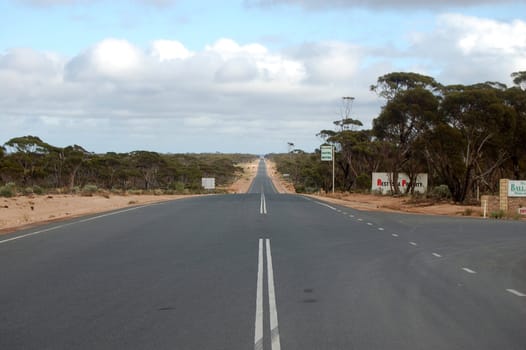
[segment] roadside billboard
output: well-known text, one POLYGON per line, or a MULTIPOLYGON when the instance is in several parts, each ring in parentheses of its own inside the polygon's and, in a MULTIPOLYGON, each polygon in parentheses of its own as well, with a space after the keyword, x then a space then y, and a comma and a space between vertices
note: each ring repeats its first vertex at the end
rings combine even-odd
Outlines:
MULTIPOLYGON (((393 191, 394 188, 392 180, 392 173, 372 172, 372 184, 371 191, 375 192, 379 192, 383 194, 387 194, 393 191)), ((416 185, 415 183, 414 191, 418 193, 424 193, 427 191, 428 183, 428 173, 418 173, 416 179, 416 185)), ((408 175, 404 173, 398 173, 398 185, 402 194, 406 191, 410 182, 410 179, 408 175)))

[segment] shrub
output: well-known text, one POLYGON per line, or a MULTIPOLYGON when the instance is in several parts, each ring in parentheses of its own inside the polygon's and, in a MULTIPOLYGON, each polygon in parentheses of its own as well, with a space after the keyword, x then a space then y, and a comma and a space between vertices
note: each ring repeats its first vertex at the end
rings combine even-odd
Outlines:
POLYGON ((91 196, 96 193, 98 189, 96 185, 88 185, 90 184, 83 186, 81 194, 84 196, 91 196))
POLYGON ((34 193, 33 188, 31 187, 27 187, 22 191, 24 195, 29 196, 33 195, 34 193))
POLYGON ((356 179, 356 188, 362 190, 367 190, 371 188, 371 178, 369 175, 365 174, 360 174, 356 179))
POLYGON ((16 195, 16 185, 13 183, 8 183, 4 186, 1 186, 0 189, 0 196, 3 197, 12 197, 16 195))
POLYGON ((34 185, 32 189, 34 194, 40 195, 44 194, 44 189, 37 185, 34 185))
POLYGON ((505 212, 502 210, 497 210, 499 211, 491 212, 490 217, 496 219, 501 219, 505 217, 505 212))
POLYGON ((440 185, 435 187, 434 187, 429 194, 432 198, 440 200, 444 200, 451 199, 451 193, 447 185, 440 185))

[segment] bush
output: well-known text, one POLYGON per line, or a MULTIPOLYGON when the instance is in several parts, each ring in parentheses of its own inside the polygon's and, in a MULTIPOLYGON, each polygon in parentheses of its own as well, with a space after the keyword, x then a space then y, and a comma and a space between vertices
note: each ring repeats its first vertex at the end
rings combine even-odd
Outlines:
POLYGON ((32 189, 34 194, 40 195, 44 194, 44 189, 37 185, 34 185, 32 189))
POLYGON ((360 174, 356 179, 356 188, 360 190, 367 190, 371 188, 371 178, 369 175, 365 174, 360 174))
POLYGON ((505 212, 502 210, 497 210, 499 211, 491 212, 490 217, 496 219, 501 219, 505 217, 505 212))
POLYGON ((90 184, 83 186, 81 194, 84 196, 92 196, 97 192, 98 188, 96 185, 88 185, 90 184))
POLYGON ((0 189, 0 196, 3 197, 12 197, 16 195, 17 194, 16 189, 16 185, 13 183, 8 183, 4 186, 1 186, 0 189))
POLYGON ((429 194, 430 197, 439 200, 447 200, 452 198, 451 193, 447 185, 440 185, 435 187, 434 187, 429 194))
POLYGON ((34 194, 33 188, 31 187, 27 187, 21 192, 26 196, 30 196, 34 194))

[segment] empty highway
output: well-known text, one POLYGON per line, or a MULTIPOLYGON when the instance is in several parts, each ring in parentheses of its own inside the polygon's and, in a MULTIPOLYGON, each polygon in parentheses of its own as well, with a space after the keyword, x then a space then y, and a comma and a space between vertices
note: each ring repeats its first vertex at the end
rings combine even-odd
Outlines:
POLYGON ((44 226, 0 237, 0 349, 263 349, 268 350, 317 349, 526 349, 526 226, 524 222, 440 217, 359 211, 330 204, 300 195, 278 194, 266 173, 265 163, 261 160, 257 175, 247 194, 205 196, 137 207, 44 226))

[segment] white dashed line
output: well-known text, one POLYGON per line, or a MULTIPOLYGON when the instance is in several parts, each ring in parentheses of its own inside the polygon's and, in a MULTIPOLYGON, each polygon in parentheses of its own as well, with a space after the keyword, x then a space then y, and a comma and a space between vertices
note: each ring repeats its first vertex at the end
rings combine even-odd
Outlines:
POLYGON ((349 217, 354 218, 356 216, 352 215, 349 215, 349 217))
POLYGON ((373 226, 373 223, 368 222, 367 225, 372 226, 373 226))
POLYGON ((380 228, 382 227, 378 228, 379 231, 384 231, 384 228, 380 228))
POLYGON ((357 220, 361 222, 364 220, 360 218, 357 220))
POLYGON ((399 237, 399 235, 397 234, 392 234, 393 237, 399 237))
POLYGON ((432 255, 438 258, 441 258, 443 256, 437 253, 433 252, 432 255))
POLYGON ((510 293, 520 297, 526 297, 526 294, 524 294, 516 290, 512 289, 506 289, 506 291, 508 291, 510 293))
POLYGON ((464 267, 461 269, 468 273, 472 274, 476 274, 476 271, 470 269, 465 267, 464 267))
POLYGON ((417 246, 417 243, 415 242, 410 241, 409 244, 413 246, 417 246))

